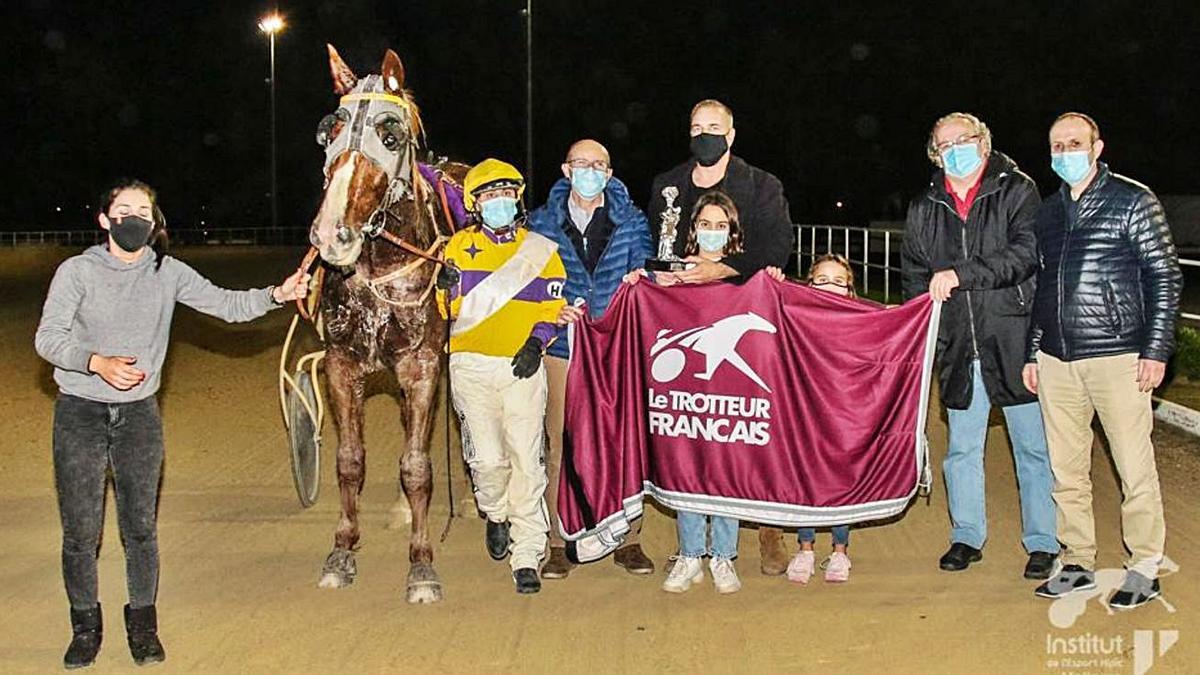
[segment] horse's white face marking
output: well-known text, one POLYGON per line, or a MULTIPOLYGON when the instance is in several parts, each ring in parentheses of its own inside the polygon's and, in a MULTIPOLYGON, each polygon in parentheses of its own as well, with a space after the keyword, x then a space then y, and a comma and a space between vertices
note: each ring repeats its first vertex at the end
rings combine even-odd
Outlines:
POLYGON ((337 229, 343 225, 345 213, 349 203, 349 193, 356 165, 356 152, 352 152, 350 156, 331 176, 314 227, 317 241, 313 242, 319 249, 323 258, 329 263, 337 265, 354 263, 361 249, 361 236, 353 237, 350 242, 342 243, 337 240, 337 229))

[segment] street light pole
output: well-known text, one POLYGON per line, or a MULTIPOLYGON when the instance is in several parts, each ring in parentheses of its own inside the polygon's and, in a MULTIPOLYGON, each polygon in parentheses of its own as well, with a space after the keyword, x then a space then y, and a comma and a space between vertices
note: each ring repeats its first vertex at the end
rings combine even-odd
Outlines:
POLYGON ((258 24, 260 30, 268 35, 270 68, 269 82, 270 94, 270 192, 271 226, 275 230, 278 226, 277 191, 276 110, 275 40, 276 34, 285 26, 282 17, 276 13, 263 17, 258 24))
MULTIPOLYGON (((533 113, 533 57, 532 53, 533 43, 533 0, 526 0, 526 6, 523 12, 526 26, 526 79, 527 83, 526 98, 526 165, 527 185, 533 188, 534 178, 533 113)), ((534 190, 530 190, 531 196, 534 190)))
POLYGON ((277 194, 277 150, 276 109, 275 45, 275 33, 271 32, 269 36, 270 68, 270 132, 271 154, 271 225, 273 229, 278 227, 277 194))

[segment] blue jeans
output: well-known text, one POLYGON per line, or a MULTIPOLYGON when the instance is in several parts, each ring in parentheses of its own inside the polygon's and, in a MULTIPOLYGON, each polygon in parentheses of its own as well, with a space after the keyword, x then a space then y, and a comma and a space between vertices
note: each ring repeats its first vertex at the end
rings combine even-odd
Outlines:
MULTIPOLYGON (((849 539, 849 525, 840 525, 830 527, 834 545, 840 545, 847 546, 849 539)), ((798 528, 798 541, 801 543, 811 543, 815 541, 815 528, 798 528)))
MULTIPOLYGON (((977 359, 973 364, 973 397, 967 410, 948 409, 949 427, 949 444, 943 467, 952 526, 951 542, 982 548, 988 537, 985 503, 984 452, 991 405, 983 382, 980 364, 977 359)), ((1023 544, 1027 552, 1057 553, 1055 509, 1052 497, 1053 479, 1039 405, 1037 401, 1003 408, 1015 463, 1021 506, 1023 544)))
POLYGON ((709 517, 695 512, 677 511, 677 529, 681 556, 699 558, 708 554, 715 558, 732 559, 736 557, 737 551, 739 520, 733 518, 711 516, 712 526, 711 549, 706 546, 706 522, 709 517))

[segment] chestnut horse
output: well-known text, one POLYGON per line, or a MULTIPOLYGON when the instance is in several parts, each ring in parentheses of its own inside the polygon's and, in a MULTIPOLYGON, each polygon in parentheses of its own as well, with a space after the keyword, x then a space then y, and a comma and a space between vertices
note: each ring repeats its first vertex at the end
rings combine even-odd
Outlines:
MULTIPOLYGON (((446 327, 434 304, 435 257, 452 227, 435 187, 419 172, 416 154, 421 128, 417 107, 404 85, 405 71, 395 51, 386 51, 380 74, 357 78, 332 46, 327 46, 334 90, 341 97, 337 111, 323 118, 316 137, 325 150, 323 198, 310 230, 310 240, 329 270, 319 304, 326 331, 325 374, 338 435, 337 468, 341 510, 332 552, 326 557, 319 586, 337 588, 352 583, 357 572, 354 554, 359 540, 358 500, 364 482, 365 450, 363 442, 364 380, 369 374, 389 368, 395 375, 402 391, 401 417, 406 436, 400 459, 400 479, 412 516, 406 596, 408 603, 435 603, 443 598, 441 582, 433 566, 428 509, 433 486, 429 446, 446 327)), ((442 167, 452 179, 461 181, 467 167, 455 164, 442 167)))

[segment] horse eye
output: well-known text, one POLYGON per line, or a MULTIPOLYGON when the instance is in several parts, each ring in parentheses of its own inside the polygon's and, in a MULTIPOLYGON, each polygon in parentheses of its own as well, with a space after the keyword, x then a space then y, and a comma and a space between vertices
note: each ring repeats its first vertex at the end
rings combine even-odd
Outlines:
POLYGON ((400 139, 404 138, 406 130, 401 120, 394 115, 386 114, 376 120, 374 125, 377 133, 384 147, 390 151, 394 151, 398 150, 401 144, 400 139))
POLYGON ((316 132, 316 140, 317 144, 323 147, 327 147, 336 135, 335 128, 337 120, 333 114, 328 114, 321 119, 316 132))
POLYGON ((319 123, 316 135, 316 142, 323 147, 328 147, 339 134, 344 126, 349 120, 349 112, 343 109, 338 109, 335 113, 329 114, 322 118, 321 122, 319 123))

